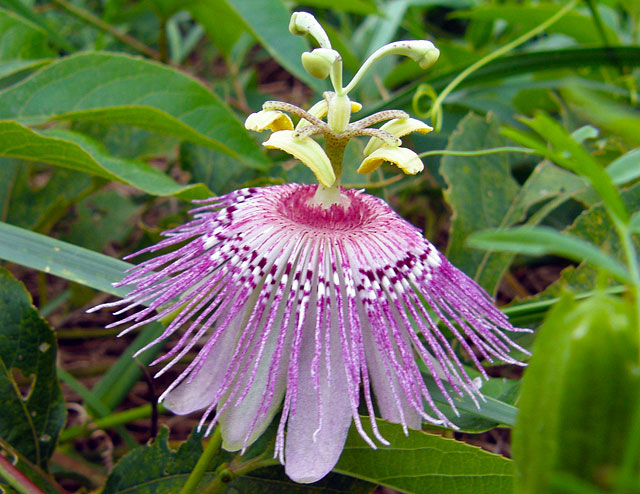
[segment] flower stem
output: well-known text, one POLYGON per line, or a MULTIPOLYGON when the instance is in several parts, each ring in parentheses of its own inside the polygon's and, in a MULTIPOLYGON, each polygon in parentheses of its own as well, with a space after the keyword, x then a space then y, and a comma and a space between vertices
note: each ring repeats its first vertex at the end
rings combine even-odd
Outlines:
POLYGON ((428 114, 432 116, 433 121, 433 125, 436 131, 440 130, 442 122, 441 112, 440 108, 445 99, 465 78, 474 72, 495 59, 503 55, 541 33, 565 15, 577 5, 578 0, 572 0, 555 14, 535 28, 531 30, 509 43, 477 61, 468 67, 452 80, 442 92, 438 96, 435 100, 428 114))
POLYGON ((21 494, 43 494, 43 492, 28 478, 11 463, 7 458, 0 454, 0 476, 12 487, 21 494))
POLYGON ((234 468, 234 462, 228 465, 228 468, 222 469, 218 474, 215 479, 202 490, 200 494, 220 494, 224 492, 228 486, 228 484, 236 478, 240 477, 260 468, 276 465, 280 463, 274 458, 264 458, 260 457, 253 460, 238 465, 234 468))
POLYGON ((510 152, 533 153, 536 151, 532 149, 514 146, 504 146, 506 147, 501 147, 477 150, 473 151, 440 150, 435 150, 424 152, 419 154, 420 159, 428 156, 441 155, 466 156, 479 156, 491 154, 495 154, 505 152, 510 152))
POLYGON ((186 482, 178 494, 190 494, 198 492, 198 487, 202 479, 214 456, 219 452, 222 442, 220 427, 216 427, 211 438, 207 444, 203 452, 186 482))

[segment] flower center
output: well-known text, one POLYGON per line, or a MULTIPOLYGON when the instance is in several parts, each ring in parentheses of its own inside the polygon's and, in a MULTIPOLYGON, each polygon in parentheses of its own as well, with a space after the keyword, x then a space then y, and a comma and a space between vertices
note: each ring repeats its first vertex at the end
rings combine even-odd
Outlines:
POLYGON ((349 189, 340 189, 340 202, 326 207, 313 200, 316 196, 316 188, 322 186, 308 185, 303 185, 290 192, 280 203, 278 211, 282 216, 296 225, 305 226, 314 231, 335 231, 346 232, 365 228, 373 223, 376 218, 374 205, 362 199, 360 192, 349 189))

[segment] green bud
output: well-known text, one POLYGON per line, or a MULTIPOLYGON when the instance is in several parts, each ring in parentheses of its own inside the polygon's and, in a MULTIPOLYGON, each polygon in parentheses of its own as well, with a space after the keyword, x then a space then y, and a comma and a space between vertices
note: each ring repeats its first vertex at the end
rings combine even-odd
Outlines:
POLYGON ((294 12, 291 17, 289 25, 289 30, 292 34, 302 36, 308 34, 315 38, 319 45, 323 48, 331 49, 331 44, 325 31, 312 14, 305 12, 294 12))
POLYGON ((310 52, 304 52, 301 57, 304 68, 311 75, 319 79, 325 79, 329 76, 334 63, 341 60, 339 53, 335 50, 323 48, 318 48, 310 52))
POLYGON ((633 414, 638 402, 640 376, 638 365, 638 346, 637 329, 631 304, 620 298, 598 294, 582 302, 577 302, 570 296, 564 296, 549 313, 537 335, 532 359, 522 381, 522 394, 517 422, 513 432, 513 452, 519 474, 516 492, 531 494, 565 492, 560 486, 568 479, 595 487, 608 492, 613 489, 622 464, 632 424, 633 414))

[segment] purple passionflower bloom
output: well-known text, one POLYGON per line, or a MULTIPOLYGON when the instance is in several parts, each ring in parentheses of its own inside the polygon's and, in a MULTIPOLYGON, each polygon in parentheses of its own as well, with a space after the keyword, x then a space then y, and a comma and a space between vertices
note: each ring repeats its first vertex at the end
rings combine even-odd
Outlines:
MULTIPOLYGON (((161 336, 139 352, 181 331, 177 344, 153 363, 165 363, 160 375, 194 349, 198 354, 160 397, 168 409, 179 415, 203 410, 200 426, 208 433, 218 423, 226 450, 246 450, 281 410, 275 450, 289 477, 298 482, 315 482, 332 470, 342 451, 351 422, 370 447, 388 443, 376 427, 374 405, 384 419, 408 429, 420 429, 422 422, 455 427, 435 404, 417 362, 422 361, 442 394, 455 410, 451 394, 468 395, 478 404, 484 399, 440 327, 447 328, 485 378, 480 359, 521 364, 508 353, 517 346, 506 333, 524 331, 513 327, 482 288, 450 263, 417 229, 398 216, 384 201, 360 191, 341 188, 339 179, 344 145, 353 136, 372 136, 359 171, 369 172, 388 160, 412 175, 423 168, 416 153, 400 146, 400 138, 410 132, 428 132, 431 127, 398 111, 385 111, 350 124, 350 114, 360 108, 345 95, 350 85, 328 94, 307 112, 292 105, 272 101, 247 119, 247 129, 274 131, 265 146, 289 152, 315 172, 319 185, 292 184, 243 189, 199 202, 189 223, 163 233, 166 239, 133 255, 175 248, 137 265, 118 285, 135 287, 124 300, 103 306, 124 306, 117 314, 139 308, 113 325, 133 323, 125 332, 160 319, 174 317, 161 336), (365 433, 358 412, 362 396, 374 436, 365 433), (324 134, 326 151, 310 136, 324 134), (284 110, 301 118, 296 128, 284 110), (369 127, 384 120, 391 120, 380 128, 369 127)), ((436 59, 430 42, 395 43, 391 52, 412 55, 422 64, 436 59)), ((326 67, 336 85, 336 62, 329 45, 319 55, 321 74, 326 67)), ((311 33, 314 23, 298 13, 298 24, 311 33)))

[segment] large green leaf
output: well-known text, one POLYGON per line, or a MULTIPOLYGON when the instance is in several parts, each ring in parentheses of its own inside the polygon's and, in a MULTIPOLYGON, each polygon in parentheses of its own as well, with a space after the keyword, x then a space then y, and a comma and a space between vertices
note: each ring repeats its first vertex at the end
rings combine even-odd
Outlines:
MULTIPOLYGON (((468 157, 454 156, 445 156, 442 160, 440 170, 448 185, 445 194, 453 212, 447 255, 451 262, 471 276, 490 292, 495 291, 498 282, 509 264, 509 256, 502 254, 491 254, 471 249, 465 245, 466 238, 474 231, 505 226, 520 218, 522 212, 513 209, 517 204, 520 187, 511 174, 511 168, 518 158, 514 153, 468 157)), ((498 134, 498 123, 491 117, 487 120, 471 114, 462 120, 458 128, 451 136, 447 148, 454 150, 474 150, 505 146, 510 143, 498 134)))
POLYGON ((39 316, 26 289, 6 269, 0 269, 0 399, 2 410, 0 417, 0 437, 36 465, 45 468, 56 446, 57 437, 65 422, 66 409, 55 371, 57 347, 55 335, 44 319, 39 316))
POLYGON ((122 123, 172 135, 213 148, 235 157, 246 165, 262 168, 266 162, 262 150, 248 134, 240 121, 221 100, 194 79, 169 67, 131 56, 98 52, 78 54, 58 61, 40 70, 24 81, 0 92, 0 119, 17 120, 26 125, 41 123, 55 119, 96 121, 110 123, 122 123))
POLYGON ((510 460, 464 443, 419 431, 411 431, 405 436, 400 425, 388 423, 382 420, 376 420, 381 433, 392 445, 374 450, 367 445, 352 427, 341 457, 334 471, 382 484, 402 492, 420 494, 478 493, 505 494, 513 492, 513 465, 510 460))
MULTIPOLYGON (((183 486, 203 451, 201 435, 194 433, 175 452, 170 449, 168 443, 168 430, 164 427, 151 445, 136 449, 121 459, 109 476, 102 494, 175 494, 183 486)), ((253 471, 244 476, 229 479, 225 492, 240 494, 252 494, 257 492, 265 494, 302 494, 306 493, 329 494, 351 493, 364 494, 372 491, 375 486, 357 479, 335 474, 331 474, 319 482, 311 485, 297 484, 287 479, 281 467, 276 466, 253 471)), ((208 467, 201 484, 201 488, 214 478, 216 469, 221 463, 233 460, 233 455, 220 450, 208 467)), ((255 456, 255 450, 261 450, 269 446, 271 435, 268 431, 244 456, 233 461, 241 462, 255 456)), ((269 432, 274 432, 275 427, 271 427, 269 432)))
POLYGON ((80 171, 133 186, 147 193, 155 195, 173 195, 185 199, 207 198, 212 194, 203 184, 182 186, 160 171, 145 163, 117 158, 106 153, 100 144, 85 136, 71 131, 53 130, 37 132, 14 121, 0 121, 0 156, 37 161, 80 171))
POLYGON ((129 263, 40 234, 0 222, 0 258, 4 260, 42 271, 104 292, 123 297, 128 293, 126 288, 114 288, 111 284, 122 279, 125 270, 133 266, 129 263))

